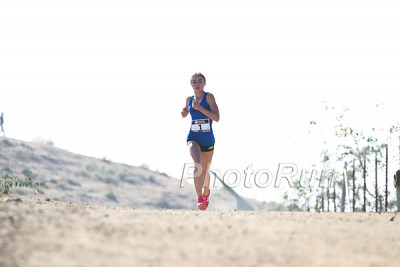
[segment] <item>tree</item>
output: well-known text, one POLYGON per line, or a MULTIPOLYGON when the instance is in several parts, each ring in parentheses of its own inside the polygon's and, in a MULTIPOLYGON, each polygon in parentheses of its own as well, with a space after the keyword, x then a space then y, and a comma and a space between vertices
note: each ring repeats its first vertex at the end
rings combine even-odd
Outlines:
MULTIPOLYGON (((351 109, 344 107, 338 109, 324 101, 323 104, 323 111, 320 118, 311 120, 309 134, 321 136, 321 164, 322 170, 318 178, 319 186, 313 190, 306 190, 296 185, 291 189, 295 192, 292 194, 298 198, 296 203, 309 203, 311 199, 315 200, 315 205, 314 207, 316 211, 335 211, 340 210, 341 206, 340 199, 343 185, 342 181, 343 171, 343 167, 346 162, 349 167, 347 171, 348 180, 351 194, 348 196, 355 200, 354 211, 364 211, 371 210, 375 207, 378 200, 383 194, 379 192, 376 182, 372 185, 366 180, 368 175, 375 175, 375 154, 377 159, 376 165, 380 170, 385 167, 384 161, 378 159, 383 157, 388 140, 394 135, 398 134, 400 127, 398 121, 394 125, 386 126, 372 120, 364 125, 357 124, 349 118, 351 114, 351 109), (372 186, 375 186, 375 190, 372 190, 372 186)), ((377 110, 383 105, 375 105, 377 110)), ((305 206, 298 206, 304 210, 305 206)))

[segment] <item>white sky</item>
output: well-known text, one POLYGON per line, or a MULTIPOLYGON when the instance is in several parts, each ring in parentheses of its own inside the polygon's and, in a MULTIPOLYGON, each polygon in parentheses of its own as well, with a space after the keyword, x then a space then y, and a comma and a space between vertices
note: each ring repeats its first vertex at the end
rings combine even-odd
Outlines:
MULTIPOLYGON (((316 118, 321 110, 321 101, 326 100, 337 106, 346 105, 351 108, 354 122, 369 126, 377 122, 392 124, 398 121, 399 110, 395 106, 400 83, 400 3, 396 1, 283 1, 163 1, 157 0, 135 1, 60 1, 34 1, 0 0, 0 112, 4 112, 6 136, 28 141, 40 137, 53 140, 56 146, 77 153, 98 157, 106 157, 114 161, 137 165, 146 163, 179 179, 185 162, 192 162, 185 144, 190 121, 179 116, 187 96, 193 93, 188 79, 195 72, 203 72, 208 80, 205 90, 214 93, 220 109, 221 121, 214 124, 216 140, 213 168, 224 170, 235 168, 241 171, 253 163, 256 170, 266 168, 275 173, 279 162, 307 163, 318 159, 320 147, 313 138, 307 137, 309 121, 316 118), (385 103, 385 117, 370 110, 379 102, 385 103)), ((238 190, 243 194, 269 200, 276 198, 278 190, 238 190)))

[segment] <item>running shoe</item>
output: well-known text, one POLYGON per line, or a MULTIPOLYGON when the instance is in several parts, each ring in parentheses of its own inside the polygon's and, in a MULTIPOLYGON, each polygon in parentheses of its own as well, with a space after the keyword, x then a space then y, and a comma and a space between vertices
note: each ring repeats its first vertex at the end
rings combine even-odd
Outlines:
POLYGON ((197 208, 200 210, 204 210, 206 209, 206 205, 203 197, 199 197, 197 203, 197 208))
POLYGON ((205 204, 205 208, 206 210, 209 204, 209 201, 210 191, 209 189, 209 193, 206 197, 205 195, 202 196, 204 200, 205 204))

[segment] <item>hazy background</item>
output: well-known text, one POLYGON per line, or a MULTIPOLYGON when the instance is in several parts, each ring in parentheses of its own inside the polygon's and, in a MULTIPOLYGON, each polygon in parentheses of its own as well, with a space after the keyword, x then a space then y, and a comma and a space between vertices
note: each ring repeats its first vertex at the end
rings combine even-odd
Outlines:
MULTIPOLYGON (((319 161, 321 137, 309 136, 309 121, 318 118, 323 108, 322 99, 338 107, 345 105, 349 107, 354 124, 365 128, 393 124, 398 121, 399 110, 396 106, 400 81, 400 3, 396 1, 247 1, 117 1, 60 1, 4 1, 0 2, 0 112, 4 112, 6 136, 28 141, 38 138, 53 140, 56 146, 78 153, 136 165, 147 164, 152 168, 180 179, 184 163, 192 161, 185 145, 191 119, 181 119, 180 112, 187 96, 194 94, 188 81, 194 72, 201 72, 208 78, 205 90, 213 93, 220 108, 221 120, 214 125, 216 140, 213 168, 223 171, 235 168, 241 172, 252 163, 255 170, 270 169, 275 175, 279 162, 308 165, 319 161), (378 113, 375 106, 378 102, 381 106, 378 113)), ((278 197, 279 190, 271 188, 262 190, 238 190, 245 195, 268 200, 278 197)))

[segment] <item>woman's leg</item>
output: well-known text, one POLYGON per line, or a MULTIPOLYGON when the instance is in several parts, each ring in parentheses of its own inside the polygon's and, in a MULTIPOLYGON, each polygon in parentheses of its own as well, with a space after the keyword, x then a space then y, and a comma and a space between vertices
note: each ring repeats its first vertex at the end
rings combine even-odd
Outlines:
POLYGON ((187 143, 189 150, 190 154, 193 160, 195 165, 194 174, 194 180, 195 188, 198 198, 202 197, 202 189, 204 181, 204 176, 202 170, 202 153, 200 147, 198 143, 194 141, 190 141, 187 143))
POLYGON ((213 155, 213 152, 215 151, 210 151, 208 152, 201 152, 202 160, 202 174, 204 178, 204 191, 203 195, 208 196, 209 192, 210 184, 210 176, 209 169, 213 155))

